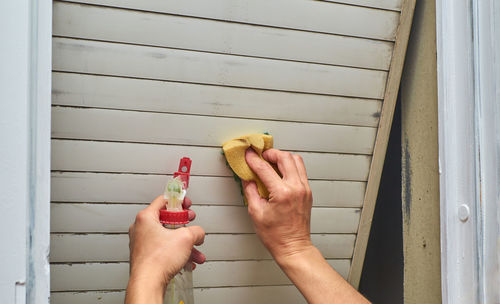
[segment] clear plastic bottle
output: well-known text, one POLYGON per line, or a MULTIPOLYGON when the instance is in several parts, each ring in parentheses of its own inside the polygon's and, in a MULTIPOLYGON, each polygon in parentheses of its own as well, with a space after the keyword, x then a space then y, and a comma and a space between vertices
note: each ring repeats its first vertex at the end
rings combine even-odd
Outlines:
MULTIPOLYGON (((181 270, 168 284, 165 296, 165 303, 170 304, 194 304, 193 286, 192 279, 192 262, 190 259, 185 266, 181 270)), ((167 228, 175 229, 176 228, 182 227, 185 225, 163 225, 167 228)))
MULTIPOLYGON (((174 177, 168 181, 166 186, 164 196, 167 201, 166 209, 160 210, 160 221, 165 228, 174 229, 184 227, 189 221, 187 210, 183 210, 182 204, 184 199, 189 182, 189 174, 191 163, 190 158, 182 158, 179 167, 179 171, 174 173, 174 177)), ((165 296, 165 303, 170 304, 194 304, 192 277, 192 262, 190 259, 185 266, 181 270, 168 284, 165 296)))

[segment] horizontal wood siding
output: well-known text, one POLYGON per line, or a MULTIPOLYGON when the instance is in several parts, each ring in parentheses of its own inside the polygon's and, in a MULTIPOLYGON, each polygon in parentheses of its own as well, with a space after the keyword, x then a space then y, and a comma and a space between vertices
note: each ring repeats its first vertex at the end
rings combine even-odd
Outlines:
POLYGON ((377 127, 382 103, 380 100, 310 94, 254 89, 206 85, 187 83, 91 75, 53 72, 53 92, 52 101, 54 105, 131 110, 168 113, 263 119, 272 120, 336 124, 359 126, 377 127))
MULTIPOLYGON (((262 261, 220 261, 208 262, 193 273, 193 286, 203 288, 223 286, 254 286, 277 285, 290 285, 290 281, 273 260, 266 260, 262 261)), ((52 291, 77 290, 120 290, 125 289, 128 279, 129 263, 86 263, 84 264, 53 264, 51 270, 52 275, 51 285, 52 291)), ((350 262, 347 260, 327 260, 330 265, 336 269, 343 277, 347 276, 350 262)))
MULTIPOLYGON (((51 238, 51 253, 50 260, 57 263, 68 262, 127 262, 129 259, 129 254, 128 247, 129 239, 127 234, 53 234, 51 238)), ((207 234, 205 238, 205 243, 200 247, 206 256, 208 261, 241 260, 268 260, 273 258, 260 242, 255 234, 207 234), (230 250, 227 249, 229 245, 230 250)), ((351 258, 355 238, 355 234, 312 234, 312 242, 322 253, 325 257, 330 259, 339 258, 347 259, 351 258)))
POLYGON ((53 69, 57 71, 105 75, 205 84, 286 91, 383 99, 387 71, 371 70, 348 67, 248 57, 165 48, 64 38, 53 38, 53 69))
POLYGON ((123 303, 128 274, 128 228, 139 211, 164 190, 165 182, 177 168, 179 158, 187 156, 193 160, 189 192, 197 217, 193 224, 200 225, 208 232, 202 249, 208 260, 194 271, 195 299, 199 304, 241 303, 305 303, 304 298, 280 270, 255 234, 239 188, 221 153, 221 145, 227 140, 249 133, 269 132, 275 137, 274 147, 300 154, 305 162, 314 198, 311 224, 312 240, 332 266, 345 278, 349 273, 372 157, 401 8, 401 0, 336 0, 328 1, 290 0, 182 0, 56 0, 53 9, 53 41, 51 231, 51 303, 97 303, 110 304, 123 303))
MULTIPOLYGON (((399 12, 374 9, 364 7, 347 5, 333 2, 308 0, 254 0, 250 2, 246 0, 214 0, 208 1, 184 0, 180 2, 175 0, 70 0, 73 2, 95 4, 112 7, 118 7, 152 12, 220 20, 283 28, 360 37, 394 41, 399 19, 399 12)), ((341 2, 374 3, 378 0, 360 0, 349 1, 345 0, 341 2)))
MULTIPOLYGON (((93 173, 68 172, 60 173, 54 172, 52 176, 51 193, 51 201, 56 202, 118 203, 149 203, 158 195, 163 193, 168 176, 164 175, 93 173)), ((189 196, 195 205, 230 205, 241 206, 243 201, 239 186, 232 177, 193 176, 190 180, 190 188, 189 196)), ((314 206, 323 207, 361 207, 365 186, 364 182, 313 180, 310 184, 314 197, 314 206)))
MULTIPOLYGON (((232 302, 228 299, 234 300, 237 299, 238 304, 271 303, 290 303, 305 304, 307 303, 298 290, 293 285, 283 286, 264 286, 242 287, 194 288, 195 303, 227 303, 232 302)), ((54 292, 51 296, 51 303, 56 304, 86 304, 90 303, 107 304, 124 304, 125 291, 80 291, 78 292, 54 292)))
POLYGON ((186 145, 220 147, 225 142, 233 138, 246 134, 269 132, 275 137, 274 143, 276 147, 287 150, 371 154, 377 129, 369 127, 359 127, 274 121, 215 117, 129 111, 59 107, 54 107, 52 113, 52 137, 62 139, 82 139, 112 141, 186 145))
POLYGON ((178 16, 90 6, 66 3, 54 2, 54 35, 68 37, 109 41, 201 51, 238 55, 338 65, 388 70, 390 61, 393 43, 358 38, 324 34, 315 34, 299 31, 218 21, 206 19, 189 18, 178 16), (101 24, 108 24, 104 28, 101 24))
MULTIPOLYGON (((51 232, 74 232, 78 233, 97 232, 122 233, 128 232, 130 224, 134 222, 136 213, 144 208, 144 205, 128 204, 85 204, 53 203, 51 207, 51 232)), ((197 218, 193 223, 203 227, 207 233, 254 233, 253 227, 245 206, 196 206, 192 208, 197 212, 197 218)), ((311 233, 356 233, 359 221, 360 208, 330 208, 316 207, 312 209, 311 222, 311 233)))

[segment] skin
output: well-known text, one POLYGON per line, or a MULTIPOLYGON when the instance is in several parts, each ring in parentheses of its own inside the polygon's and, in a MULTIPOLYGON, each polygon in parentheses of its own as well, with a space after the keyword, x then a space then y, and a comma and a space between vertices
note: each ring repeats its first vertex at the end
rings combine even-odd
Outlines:
POLYGON ((252 219, 256 233, 281 268, 300 291, 310 304, 323 303, 370 303, 359 293, 330 266, 316 247, 312 245, 310 235, 310 223, 312 203, 313 199, 304 164, 301 156, 273 149, 263 152, 263 158, 270 163, 264 161, 252 150, 248 150, 246 154, 246 160, 251 169, 257 174, 270 192, 269 199, 260 198, 255 182, 244 182, 243 186, 248 203, 248 211, 252 219), (276 164, 282 176, 280 177, 269 163, 276 164))
MULTIPOLYGON (((163 196, 158 196, 150 205, 138 213, 134 223, 129 227, 130 249, 130 275, 125 300, 125 304, 151 304, 162 303, 166 286, 171 279, 191 258, 194 263, 201 264, 205 262, 205 256, 194 247, 204 243, 205 231, 200 226, 193 226, 175 229, 166 229, 159 221, 159 211, 167 204, 163 196), (166 254, 166 252, 175 252, 175 254, 166 254)), ((186 210, 192 205, 190 199, 186 198, 183 204, 186 210)), ((192 210, 188 210, 190 221, 194 220, 195 214, 192 210)))
MULTIPOLYGON (((269 199, 260 198, 255 182, 243 182, 243 187, 248 203, 248 211, 258 236, 280 267, 300 291, 309 303, 370 303, 342 278, 326 261, 317 248, 312 245, 310 237, 310 222, 312 202, 312 195, 303 161, 300 156, 274 149, 267 150, 263 154, 264 161, 250 148, 246 154, 246 160, 251 169, 257 174, 270 192, 269 199), (275 164, 282 176, 279 176, 269 163, 275 164)), ((160 195, 149 206, 137 214, 135 222, 129 229, 130 243, 130 277, 125 300, 125 304, 162 304, 166 286, 170 280, 191 258, 193 262, 200 264, 205 261, 205 256, 193 247, 203 243, 205 233, 201 227, 195 226, 173 230, 164 228, 159 222, 159 210, 165 206, 165 201, 160 195), (175 256, 164 254, 173 250, 177 252, 175 256)), ((183 204, 187 210, 191 205, 191 201, 187 198, 183 204)), ((194 219, 195 215, 190 209, 190 219, 194 219)))

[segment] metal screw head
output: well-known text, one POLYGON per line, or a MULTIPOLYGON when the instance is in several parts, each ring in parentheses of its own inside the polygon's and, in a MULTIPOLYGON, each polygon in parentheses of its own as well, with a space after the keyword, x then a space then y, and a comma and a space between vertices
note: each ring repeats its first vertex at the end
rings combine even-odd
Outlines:
POLYGON ((470 211, 469 207, 465 204, 461 204, 458 209, 458 215, 459 219, 463 222, 465 222, 468 220, 470 213, 470 211))

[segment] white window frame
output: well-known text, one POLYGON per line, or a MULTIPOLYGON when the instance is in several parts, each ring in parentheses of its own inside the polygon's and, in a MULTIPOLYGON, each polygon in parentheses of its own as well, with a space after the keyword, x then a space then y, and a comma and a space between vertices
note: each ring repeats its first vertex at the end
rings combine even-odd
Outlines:
POLYGON ((499 266, 498 240, 500 228, 499 211, 499 182, 500 109, 498 91, 500 65, 494 58, 500 54, 500 29, 495 31, 495 25, 500 25, 500 9, 495 6, 495 0, 437 0, 436 22, 437 28, 439 127, 440 195, 441 197, 441 262, 443 303, 463 304, 488 303, 500 303, 498 270, 499 266))
POLYGON ((48 259, 50 234, 50 115, 51 93, 51 66, 52 2, 47 0, 23 0, 19 1, 0 1, 0 136, 1 140, 0 149, 0 240, 1 244, 0 257, 0 303, 49 303, 50 290, 49 263, 48 259))

